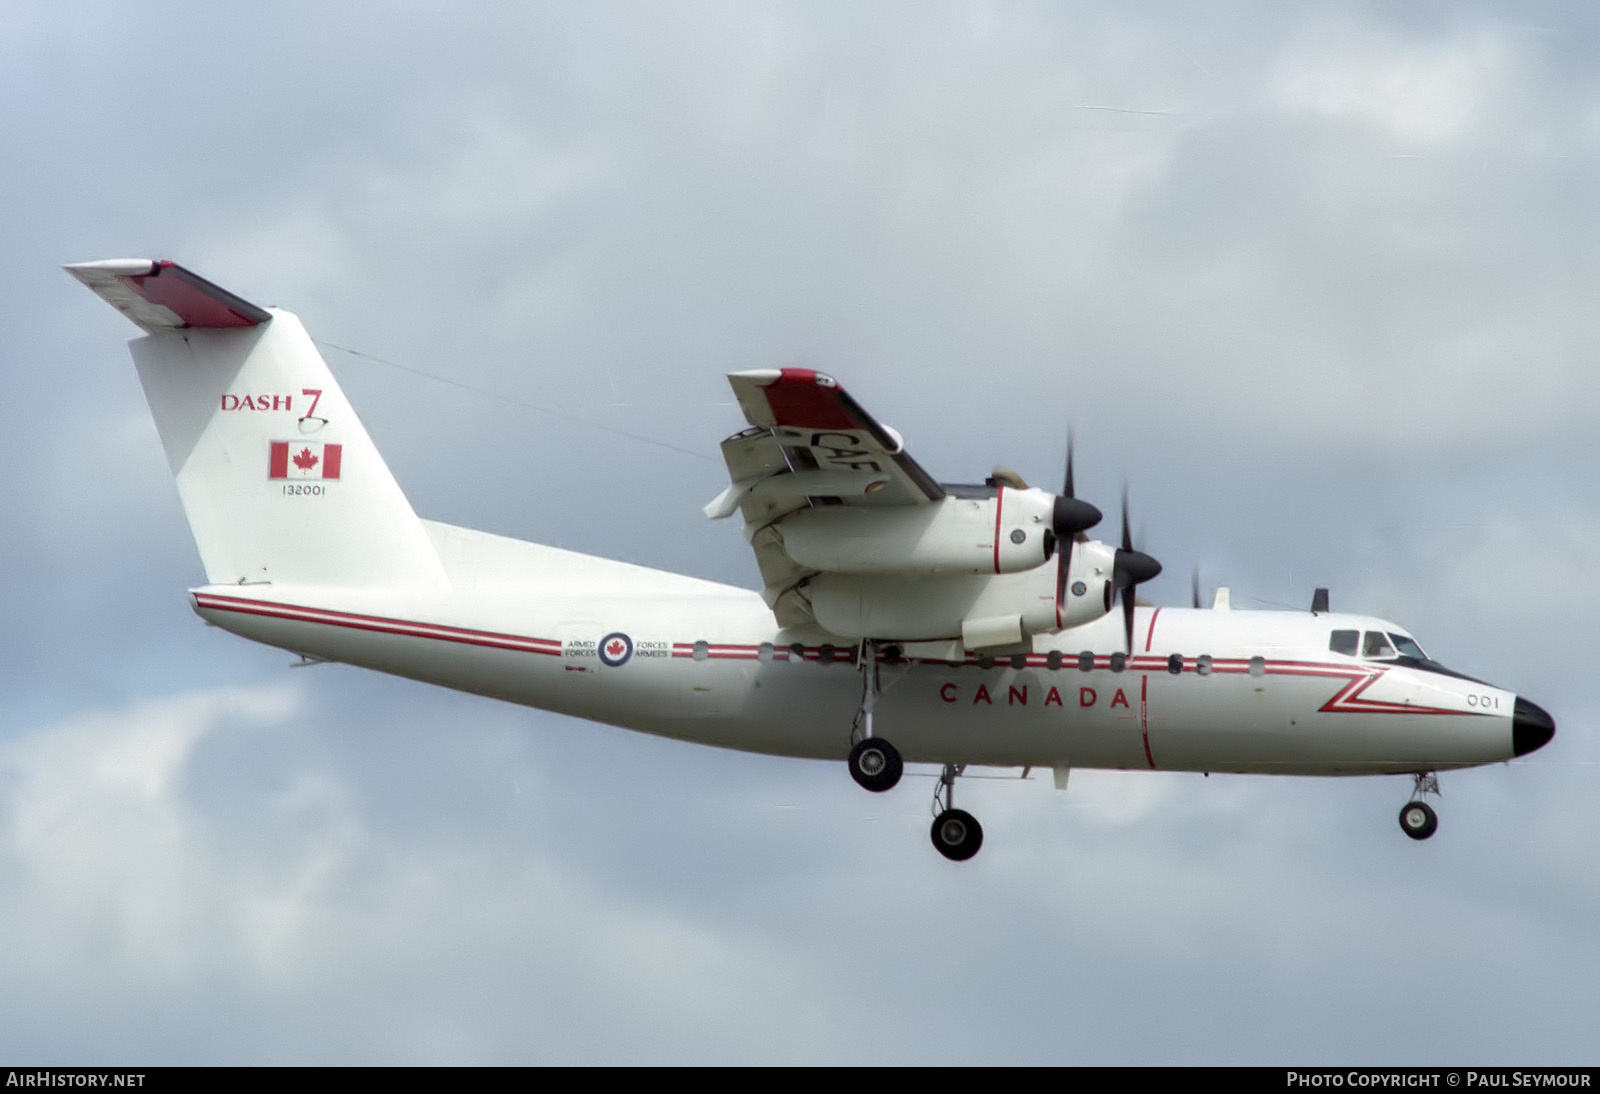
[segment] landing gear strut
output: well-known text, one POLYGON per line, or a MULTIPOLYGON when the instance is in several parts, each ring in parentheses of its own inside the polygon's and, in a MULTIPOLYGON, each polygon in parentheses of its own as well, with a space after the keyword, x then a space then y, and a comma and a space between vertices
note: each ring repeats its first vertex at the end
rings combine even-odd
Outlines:
POLYGON ((930 834, 934 846, 942 855, 953 861, 964 861, 974 856, 982 846, 983 836, 981 825, 969 812, 953 808, 953 783, 966 766, 946 763, 934 794, 933 806, 936 813, 930 834))
POLYGON ((897 784, 903 772, 903 761, 897 749, 887 741, 873 736, 873 712, 880 691, 876 645, 870 641, 862 641, 857 664, 863 675, 863 695, 852 731, 852 737, 859 735, 850 751, 848 765, 852 778, 862 787, 873 792, 885 792, 897 784))
POLYGON ((1411 800, 1400 810, 1399 819, 1400 826, 1407 836, 1414 840, 1426 840, 1436 832, 1439 819, 1434 809, 1421 799, 1424 794, 1439 794, 1437 778, 1433 773, 1419 773, 1414 776, 1415 783, 1411 800))

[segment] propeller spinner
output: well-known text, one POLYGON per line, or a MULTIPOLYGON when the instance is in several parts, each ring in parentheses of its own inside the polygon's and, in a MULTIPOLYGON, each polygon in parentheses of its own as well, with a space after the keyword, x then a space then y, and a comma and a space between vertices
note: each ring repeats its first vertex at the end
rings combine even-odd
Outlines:
POLYGON ((1133 588, 1161 574, 1162 566, 1156 559, 1133 546, 1130 529, 1127 490, 1124 486, 1121 511, 1122 521, 1121 544, 1115 555, 1111 586, 1121 596, 1126 650, 1132 653, 1135 600, 1133 588))
POLYGON ((1063 488, 1052 505, 1052 530, 1060 546, 1061 556, 1058 565, 1056 600, 1059 611, 1065 600, 1070 571, 1072 546, 1077 536, 1099 523, 1103 515, 1097 507, 1075 497, 1073 466, 1073 442, 1069 433, 1063 488))

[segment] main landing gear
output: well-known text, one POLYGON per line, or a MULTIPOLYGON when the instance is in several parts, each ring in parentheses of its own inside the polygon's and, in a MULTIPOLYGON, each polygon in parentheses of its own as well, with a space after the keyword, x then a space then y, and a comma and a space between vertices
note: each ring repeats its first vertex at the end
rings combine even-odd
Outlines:
POLYGON ((851 750, 848 761, 850 774, 858 784, 869 791, 884 792, 896 785, 903 772, 903 762, 898 752, 892 744, 879 738, 868 737, 857 742, 851 750))
POLYGON ((1436 832, 1439 819, 1434 809, 1421 799, 1424 794, 1440 794, 1437 778, 1433 773, 1419 773, 1414 776, 1415 783, 1411 799, 1401 810, 1399 816, 1400 826, 1407 836, 1414 840, 1426 840, 1436 832))
POLYGON ((889 741, 873 736, 873 713, 880 689, 876 644, 863 640, 857 662, 863 677, 863 695, 852 731, 852 737, 859 735, 849 754, 848 765, 852 777, 862 787, 873 792, 883 792, 895 787, 903 772, 903 761, 897 749, 889 741))

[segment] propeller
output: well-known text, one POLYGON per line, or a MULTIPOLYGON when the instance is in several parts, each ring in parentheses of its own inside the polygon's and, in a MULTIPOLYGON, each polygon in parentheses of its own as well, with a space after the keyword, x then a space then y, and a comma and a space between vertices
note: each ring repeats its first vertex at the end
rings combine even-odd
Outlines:
POLYGON ((1125 485, 1123 492, 1121 510, 1122 521, 1121 544, 1114 557, 1112 585, 1121 597, 1122 603, 1126 651, 1132 653, 1135 601, 1133 588, 1161 574, 1162 566, 1155 558, 1134 548, 1132 541, 1129 518, 1128 493, 1125 485))
POLYGON ((1200 572, 1197 564, 1192 571, 1192 604, 1193 608, 1198 609, 1202 608, 1200 572))
POLYGON ((1062 553, 1059 561, 1056 599, 1058 614, 1065 600, 1069 580, 1072 545, 1076 537, 1102 520, 1102 514, 1098 508, 1075 497, 1073 466, 1074 443, 1069 432, 1063 488, 1053 503, 1051 526, 1062 553))

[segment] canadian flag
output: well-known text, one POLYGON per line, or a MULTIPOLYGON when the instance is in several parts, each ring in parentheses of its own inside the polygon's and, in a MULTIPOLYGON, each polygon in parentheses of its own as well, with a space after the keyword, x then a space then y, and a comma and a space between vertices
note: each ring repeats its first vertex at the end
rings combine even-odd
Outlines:
POLYGON ((342 455, 341 444, 273 441, 270 446, 269 479, 303 479, 336 480, 340 478, 342 455))

